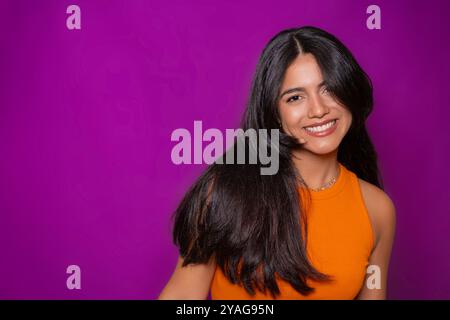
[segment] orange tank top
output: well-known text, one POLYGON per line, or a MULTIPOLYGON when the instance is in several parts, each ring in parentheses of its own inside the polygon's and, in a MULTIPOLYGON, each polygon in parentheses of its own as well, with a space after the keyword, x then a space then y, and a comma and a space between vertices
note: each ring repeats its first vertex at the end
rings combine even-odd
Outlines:
MULTIPOLYGON (((333 277, 333 282, 318 282, 308 278, 307 283, 316 290, 308 295, 303 295, 295 290, 289 283, 280 278, 276 278, 281 293, 276 299, 288 300, 293 299, 354 299, 363 286, 369 259, 374 243, 374 236, 369 215, 365 206, 357 176, 339 162, 340 170, 339 175, 334 185, 327 189, 320 191, 310 191, 311 201, 307 211, 307 222, 308 226, 307 239, 307 252, 311 263, 319 271, 333 277)), ((250 295, 240 284, 233 284, 225 276, 220 268, 216 267, 211 286, 211 299, 216 300, 225 300, 229 299, 244 300, 259 299, 257 300, 273 299, 269 292, 264 293, 257 290, 254 296, 250 295)))

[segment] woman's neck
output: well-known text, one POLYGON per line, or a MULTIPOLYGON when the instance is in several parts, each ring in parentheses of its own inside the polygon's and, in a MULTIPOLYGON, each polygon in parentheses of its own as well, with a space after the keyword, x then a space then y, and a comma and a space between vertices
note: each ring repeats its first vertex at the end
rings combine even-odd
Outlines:
POLYGON ((301 150, 293 153, 293 161, 299 173, 308 186, 309 188, 316 189, 321 187, 332 180, 334 178, 338 176, 339 172, 339 164, 337 158, 337 150, 327 154, 321 155, 312 153, 306 150, 301 150))

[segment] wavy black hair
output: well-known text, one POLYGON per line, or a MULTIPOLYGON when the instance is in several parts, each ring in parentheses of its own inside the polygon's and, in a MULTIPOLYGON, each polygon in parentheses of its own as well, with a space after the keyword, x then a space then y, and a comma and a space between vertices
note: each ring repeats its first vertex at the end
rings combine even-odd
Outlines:
MULTIPOLYGON (((212 258, 232 283, 242 285, 249 294, 254 295, 256 289, 265 293, 267 289, 274 299, 281 293, 275 279, 280 278, 290 283, 295 290, 306 296, 314 290, 305 280, 332 281, 332 277, 321 273, 308 260, 306 245, 307 222, 305 213, 308 207, 307 201, 298 192, 301 185, 306 186, 292 160, 292 150, 301 147, 296 138, 280 132, 279 153, 279 172, 274 175, 260 175, 260 164, 211 164, 188 190, 172 217, 173 221, 173 240, 184 260, 183 265, 206 263, 212 258)), ((317 27, 306 26, 281 31, 272 38, 263 50, 253 78, 250 96, 241 123, 241 129, 277 129, 280 118, 278 110, 278 97, 286 70, 298 55, 309 53, 316 58, 328 89, 352 114, 352 124, 338 148, 338 161, 361 178, 381 188, 376 152, 365 127, 365 122, 373 107, 372 83, 348 49, 333 35, 317 27)))

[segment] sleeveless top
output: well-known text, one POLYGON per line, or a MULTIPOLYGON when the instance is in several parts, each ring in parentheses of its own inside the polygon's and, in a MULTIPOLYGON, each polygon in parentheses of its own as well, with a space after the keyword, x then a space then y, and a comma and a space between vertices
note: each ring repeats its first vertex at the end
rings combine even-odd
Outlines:
MULTIPOLYGON (((333 280, 329 282, 321 282, 307 279, 307 284, 315 289, 309 295, 303 295, 297 291, 286 281, 276 276, 280 292, 276 299, 288 300, 293 299, 354 299, 364 284, 367 266, 374 244, 374 234, 368 212, 363 199, 357 175, 339 163, 340 171, 337 180, 330 188, 320 191, 310 190, 311 200, 306 211, 307 217, 307 252, 310 263, 320 272, 331 276, 333 280)), ((269 291, 265 293, 257 290, 254 296, 250 295, 241 284, 233 284, 225 276, 221 269, 217 265, 210 287, 212 300, 225 300, 229 299, 244 300, 259 299, 257 300, 273 299, 269 291)), ((299 193, 303 200, 303 189, 299 187, 299 193)))

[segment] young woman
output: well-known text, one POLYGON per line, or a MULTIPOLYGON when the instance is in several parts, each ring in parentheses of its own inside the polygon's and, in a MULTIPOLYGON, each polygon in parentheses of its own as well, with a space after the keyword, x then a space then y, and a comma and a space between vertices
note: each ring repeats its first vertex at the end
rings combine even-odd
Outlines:
POLYGON ((279 172, 274 175, 260 175, 260 164, 212 164, 185 195, 174 215, 173 240, 180 250, 179 261, 172 276, 158 299, 207 299, 209 291, 214 299, 386 299, 387 274, 395 228, 395 207, 380 183, 376 153, 364 124, 373 107, 372 85, 370 80, 346 47, 331 34, 318 28, 307 26, 283 31, 272 38, 263 51, 253 80, 250 98, 242 122, 242 129, 280 129, 280 137, 279 153, 279 172))

